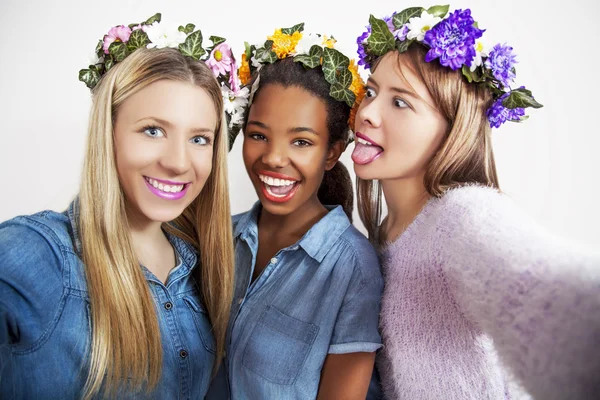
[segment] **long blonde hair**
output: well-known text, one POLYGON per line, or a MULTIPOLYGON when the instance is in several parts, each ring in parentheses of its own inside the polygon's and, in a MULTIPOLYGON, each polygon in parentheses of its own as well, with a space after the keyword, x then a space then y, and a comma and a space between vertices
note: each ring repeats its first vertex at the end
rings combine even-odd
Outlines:
POLYGON ((91 308, 91 356, 83 398, 90 398, 101 391, 113 396, 119 388, 152 390, 161 377, 162 356, 160 332, 154 302, 133 248, 128 226, 125 197, 119 182, 116 165, 113 132, 114 122, 120 105, 133 94, 154 82, 165 79, 188 82, 204 89, 212 99, 219 117, 216 129, 211 173, 201 193, 172 224, 165 224, 164 228, 192 244, 199 251, 199 264, 194 270, 211 323, 216 341, 216 361, 222 358, 233 288, 233 251, 226 161, 228 147, 221 92, 217 82, 206 65, 186 57, 174 49, 140 49, 112 68, 94 89, 88 136, 87 151, 84 163, 80 193, 80 234, 91 308))
MULTIPOLYGON (((448 131, 444 140, 429 164, 424 177, 424 185, 430 196, 441 197, 446 190, 466 184, 473 183, 499 188, 491 140, 491 130, 485 113, 491 104, 492 98, 490 91, 482 86, 467 82, 460 71, 453 71, 434 62, 428 63, 424 61, 427 50, 420 45, 413 45, 404 53, 395 52, 399 73, 402 74, 402 61, 411 69, 426 87, 434 100, 436 107, 448 123, 448 131)), ((371 239, 376 238, 381 216, 381 186, 378 180, 363 180, 357 177, 357 194, 359 215, 368 232, 371 239)), ((373 72, 378 66, 375 62, 373 72)))

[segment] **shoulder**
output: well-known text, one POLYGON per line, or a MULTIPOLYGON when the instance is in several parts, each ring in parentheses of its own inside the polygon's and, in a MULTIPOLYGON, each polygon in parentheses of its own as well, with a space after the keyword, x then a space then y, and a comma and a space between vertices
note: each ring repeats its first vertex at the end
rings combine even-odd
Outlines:
POLYGON ((340 236, 336 244, 340 249, 340 262, 346 268, 353 267, 353 274, 357 276, 364 283, 371 282, 378 286, 383 282, 381 274, 380 265, 376 251, 373 246, 363 234, 355 226, 349 225, 340 236))

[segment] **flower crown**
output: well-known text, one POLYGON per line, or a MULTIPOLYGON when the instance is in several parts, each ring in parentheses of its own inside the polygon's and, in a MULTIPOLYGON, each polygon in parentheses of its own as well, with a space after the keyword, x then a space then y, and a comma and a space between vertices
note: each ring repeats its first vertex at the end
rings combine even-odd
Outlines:
POLYGON ((482 37, 484 32, 472 18, 470 9, 456 10, 448 15, 449 5, 426 8, 412 7, 379 20, 371 14, 367 31, 357 38, 359 63, 369 69, 374 60, 392 50, 396 50, 401 53, 406 51, 415 42, 429 49, 424 60, 430 62, 439 59, 440 64, 453 70, 460 69, 467 81, 485 85, 492 92, 494 101, 486 113, 491 127, 497 128, 507 121, 520 122, 527 119, 524 109, 528 107, 539 108, 543 107, 533 97, 531 92, 523 87, 511 89, 510 85, 517 75, 514 66, 517 62, 512 52, 513 48, 505 44, 497 44, 489 49, 482 37))
POLYGON ((113 27, 98 43, 88 68, 79 71, 79 80, 85 83, 89 89, 93 89, 104 75, 117 63, 122 61, 139 48, 176 48, 184 55, 198 61, 204 61, 220 84, 229 131, 230 149, 233 142, 232 138, 239 132, 243 123, 244 108, 248 101, 248 89, 242 89, 237 74, 237 65, 230 47, 221 36, 209 36, 213 46, 202 48, 202 34, 200 30, 195 30, 195 25, 191 23, 177 28, 165 26, 161 21, 161 14, 158 13, 141 23, 134 23, 127 26, 121 25, 113 27))
MULTIPOLYGON (((356 110, 365 95, 364 83, 358 72, 358 65, 333 47, 337 41, 331 36, 316 34, 303 34, 304 22, 289 28, 277 29, 273 35, 269 36, 262 47, 245 43, 245 52, 242 56, 241 64, 238 73, 240 79, 243 85, 249 85, 252 75, 265 65, 273 63, 281 59, 292 57, 295 62, 299 62, 306 68, 313 68, 321 66, 325 80, 330 84, 330 96, 335 100, 346 103, 351 109, 349 121, 349 127, 353 129, 356 110)), ((253 87, 253 94, 257 87, 253 87)))

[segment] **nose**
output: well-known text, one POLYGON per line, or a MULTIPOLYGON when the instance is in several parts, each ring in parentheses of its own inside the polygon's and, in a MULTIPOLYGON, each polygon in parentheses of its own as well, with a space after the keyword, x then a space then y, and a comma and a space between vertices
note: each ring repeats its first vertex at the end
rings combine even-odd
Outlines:
POLYGON ((261 158, 263 163, 273 169, 282 168, 289 164, 289 160, 287 152, 285 143, 281 143, 271 142, 267 147, 261 158))
POLYGON ((377 97, 371 99, 365 98, 360 105, 357 114, 355 124, 355 131, 361 131, 361 126, 365 126, 375 128, 380 127, 382 120, 380 105, 377 97))
POLYGON ((162 166, 174 175, 182 175, 191 168, 191 158, 189 152, 187 140, 177 140, 174 138, 170 138, 172 139, 167 141, 167 145, 163 154, 160 162, 162 166))

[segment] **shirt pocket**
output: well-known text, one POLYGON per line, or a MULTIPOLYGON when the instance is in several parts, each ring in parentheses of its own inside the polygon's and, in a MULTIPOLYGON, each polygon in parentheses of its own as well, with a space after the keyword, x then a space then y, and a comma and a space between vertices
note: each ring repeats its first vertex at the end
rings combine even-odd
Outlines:
POLYGON ((299 320, 291 317, 268 305, 253 330, 242 355, 242 365, 270 382, 282 385, 292 385, 295 381, 305 362, 317 335, 319 329, 317 325, 299 320))
POLYGON ((193 317, 194 322, 201 338, 202 343, 206 350, 214 354, 216 351, 216 346, 214 337, 212 331, 212 326, 209 320, 208 315, 205 310, 195 298, 190 296, 185 296, 183 299, 185 303, 188 307, 193 317))

